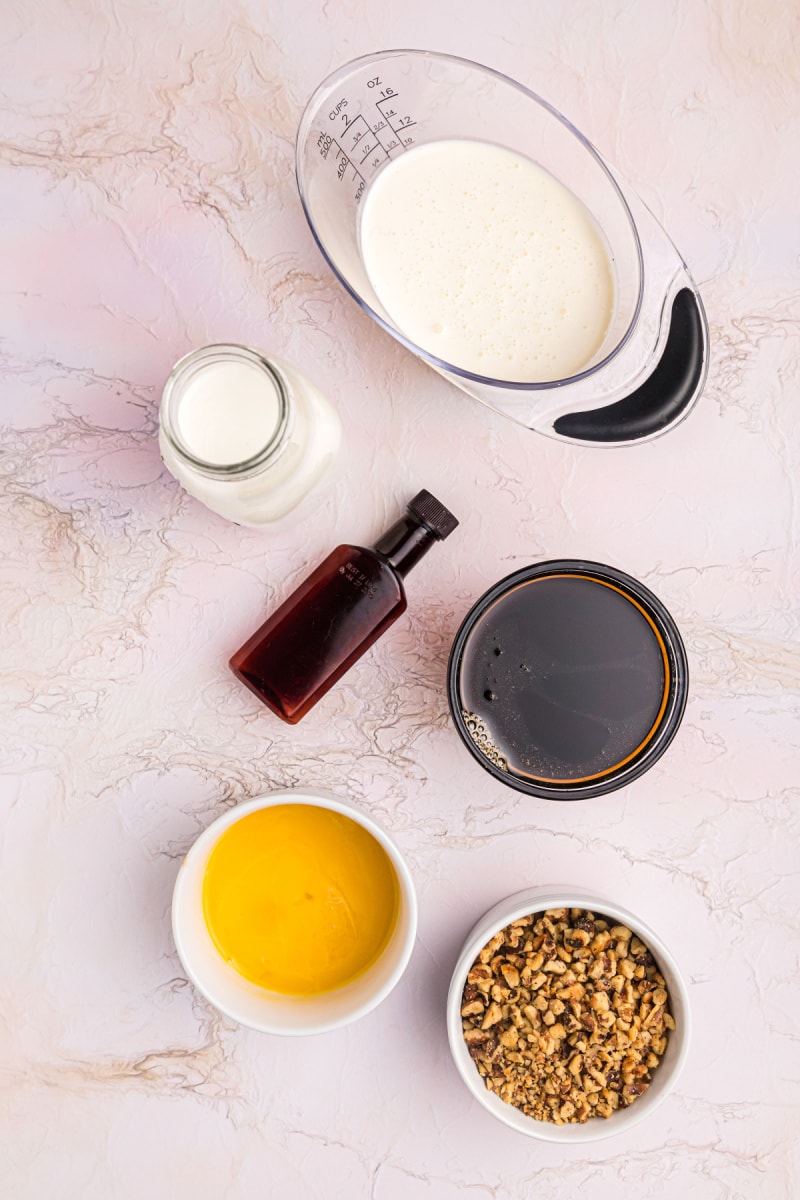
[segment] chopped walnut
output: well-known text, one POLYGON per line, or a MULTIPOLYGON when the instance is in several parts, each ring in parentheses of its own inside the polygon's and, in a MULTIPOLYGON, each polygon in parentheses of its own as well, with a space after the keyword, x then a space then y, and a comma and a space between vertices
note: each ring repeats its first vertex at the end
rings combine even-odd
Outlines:
POLYGON ((466 978, 461 1011, 465 1042, 488 1089, 529 1116, 557 1124, 583 1123, 591 1117, 609 1118, 615 1110, 626 1108, 647 1089, 674 1027, 665 981, 648 949, 631 930, 594 913, 577 909, 553 909, 519 919, 494 936, 478 955, 466 978))

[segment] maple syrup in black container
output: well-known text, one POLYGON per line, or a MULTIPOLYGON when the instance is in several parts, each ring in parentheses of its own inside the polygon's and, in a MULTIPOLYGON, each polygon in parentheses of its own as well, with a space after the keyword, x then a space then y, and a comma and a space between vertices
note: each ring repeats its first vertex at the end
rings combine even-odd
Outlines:
POLYGON ((583 560, 559 560, 532 565, 501 580, 472 607, 455 638, 448 669, 448 697, 457 731, 476 760, 499 780, 523 792, 552 799, 571 800, 606 794, 637 778, 663 754, 678 730, 686 704, 689 677, 685 650, 676 623, 658 598, 638 581, 614 568, 583 560))

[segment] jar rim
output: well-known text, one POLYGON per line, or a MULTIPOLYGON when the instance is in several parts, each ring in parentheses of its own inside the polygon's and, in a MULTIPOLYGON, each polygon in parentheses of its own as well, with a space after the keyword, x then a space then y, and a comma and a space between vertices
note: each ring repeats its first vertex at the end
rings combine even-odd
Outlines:
POLYGON ((286 380, 276 365, 260 352, 242 344, 230 343, 214 343, 189 352, 176 362, 163 388, 160 409, 160 426, 170 446, 180 458, 195 470, 208 477, 218 479, 247 476, 272 464, 286 447, 293 423, 294 407, 286 380), (266 374, 276 389, 279 409, 278 419, 271 437, 263 447, 245 460, 228 464, 215 463, 201 458, 191 452, 181 438, 177 418, 177 408, 188 384, 197 373, 212 365, 221 362, 239 362, 254 366, 266 374))

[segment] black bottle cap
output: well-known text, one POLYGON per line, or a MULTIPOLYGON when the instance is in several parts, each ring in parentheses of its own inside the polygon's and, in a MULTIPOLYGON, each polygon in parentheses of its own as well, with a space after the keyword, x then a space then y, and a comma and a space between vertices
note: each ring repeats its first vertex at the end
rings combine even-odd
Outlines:
POLYGON ((452 513, 427 490, 421 490, 408 505, 408 511, 430 530, 440 540, 445 540, 455 529, 459 523, 452 513))

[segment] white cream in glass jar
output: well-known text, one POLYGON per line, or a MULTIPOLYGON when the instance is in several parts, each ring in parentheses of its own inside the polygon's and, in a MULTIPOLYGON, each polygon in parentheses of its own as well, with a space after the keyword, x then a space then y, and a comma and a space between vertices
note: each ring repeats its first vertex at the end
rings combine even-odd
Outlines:
POLYGON ((281 360, 235 344, 217 344, 195 350, 178 361, 168 379, 161 399, 159 445, 164 464, 188 492, 217 514, 243 525, 258 526, 280 519, 298 505, 327 470, 340 445, 341 429, 338 415, 317 388, 297 370, 281 360))

